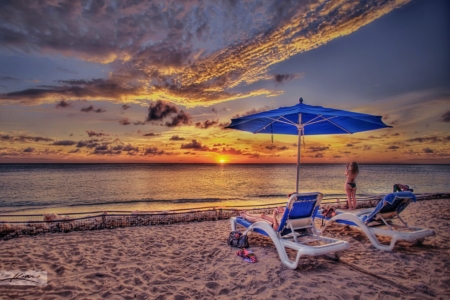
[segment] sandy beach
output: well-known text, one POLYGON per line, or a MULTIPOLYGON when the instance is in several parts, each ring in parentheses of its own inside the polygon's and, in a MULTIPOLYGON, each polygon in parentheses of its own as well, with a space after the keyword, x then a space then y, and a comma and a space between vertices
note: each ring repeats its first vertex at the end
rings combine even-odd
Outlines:
POLYGON ((450 199, 421 201, 411 205, 402 215, 409 224, 435 229, 436 236, 427 238, 422 246, 399 241, 392 252, 386 252, 375 249, 361 233, 335 224, 325 234, 345 240, 352 246, 342 256, 338 263, 325 256, 303 258, 295 271, 282 265, 270 239, 253 233, 249 235, 250 249, 258 258, 258 263, 247 263, 235 254, 238 249, 227 246, 226 241, 230 229, 229 220, 197 222, 168 225, 124 228, 27 236, 0 242, 1 270, 43 270, 48 272, 48 284, 42 287, 24 286, 0 286, 0 299, 261 299, 450 299, 450 199))

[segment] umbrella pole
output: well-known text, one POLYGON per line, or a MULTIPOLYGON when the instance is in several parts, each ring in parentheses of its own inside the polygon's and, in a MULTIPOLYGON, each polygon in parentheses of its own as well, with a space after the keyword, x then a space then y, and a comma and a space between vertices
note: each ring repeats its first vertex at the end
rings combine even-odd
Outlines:
POLYGON ((297 159, 297 163, 296 182, 296 193, 298 193, 299 189, 299 176, 300 160, 301 142, 301 138, 303 130, 302 129, 300 126, 301 126, 301 121, 302 115, 300 112, 298 122, 299 125, 298 130, 298 146, 297 159))

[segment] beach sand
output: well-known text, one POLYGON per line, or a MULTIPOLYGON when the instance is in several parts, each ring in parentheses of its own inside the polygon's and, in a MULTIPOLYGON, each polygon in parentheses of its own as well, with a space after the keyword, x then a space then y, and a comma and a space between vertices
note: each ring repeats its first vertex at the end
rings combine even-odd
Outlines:
POLYGON ((422 246, 400 241, 391 253, 375 249, 365 237, 356 230, 350 230, 340 225, 333 225, 325 235, 341 238, 351 243, 350 249, 344 252, 339 263, 324 256, 302 258, 297 269, 293 271, 281 264, 274 246, 270 239, 254 233, 249 234, 250 249, 257 255, 258 262, 253 264, 245 262, 235 254, 238 249, 227 246, 226 242, 230 229, 229 220, 200 222, 158 226, 123 228, 27 236, 0 242, 0 270, 43 270, 48 272, 48 284, 42 287, 24 286, 0 286, 0 299, 260 299, 450 299, 450 199, 421 201, 411 205, 402 215, 408 223, 434 229, 437 236, 427 238, 422 246))

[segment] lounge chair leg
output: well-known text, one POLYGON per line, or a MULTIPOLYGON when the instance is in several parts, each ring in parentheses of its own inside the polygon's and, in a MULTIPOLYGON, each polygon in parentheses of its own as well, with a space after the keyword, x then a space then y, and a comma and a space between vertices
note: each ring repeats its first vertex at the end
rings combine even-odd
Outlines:
POLYGON ((417 242, 418 245, 422 245, 424 241, 424 238, 420 238, 422 239, 418 239, 417 242))
POLYGON ((236 219, 235 217, 231 217, 230 220, 231 225, 231 229, 232 231, 236 231, 236 219))
POLYGON ((338 261, 339 261, 341 256, 342 256, 342 251, 337 251, 339 252, 335 252, 335 260, 338 261))

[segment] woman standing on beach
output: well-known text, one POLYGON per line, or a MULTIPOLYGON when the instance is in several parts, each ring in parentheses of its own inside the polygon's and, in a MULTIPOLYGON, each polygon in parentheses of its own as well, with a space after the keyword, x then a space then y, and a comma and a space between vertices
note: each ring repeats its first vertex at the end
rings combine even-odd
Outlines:
POLYGON ((355 162, 350 163, 352 164, 347 164, 346 167, 345 175, 347 178, 345 185, 346 195, 347 193, 348 208, 351 210, 356 209, 356 184, 355 180, 359 172, 358 164, 355 162))

